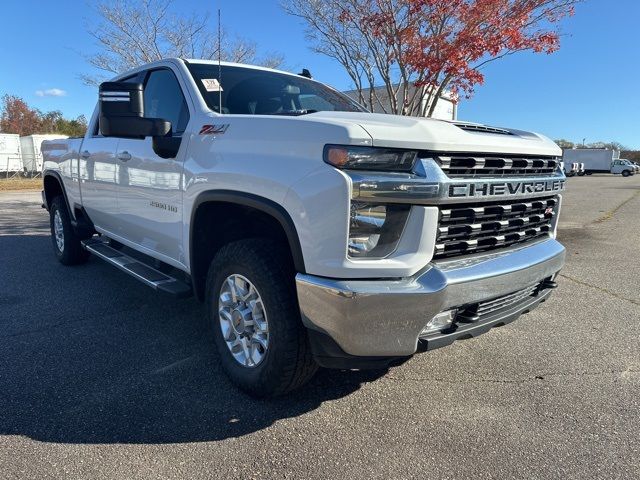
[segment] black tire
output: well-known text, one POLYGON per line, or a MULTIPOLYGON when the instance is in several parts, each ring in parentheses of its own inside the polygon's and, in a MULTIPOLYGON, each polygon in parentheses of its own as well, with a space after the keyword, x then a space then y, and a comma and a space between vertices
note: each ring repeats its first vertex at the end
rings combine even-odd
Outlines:
POLYGON ((81 240, 76 234, 72 226, 65 200, 63 196, 58 196, 53 199, 50 208, 50 226, 52 242, 55 255, 62 264, 67 265, 74 265, 84 263, 89 258, 89 253, 83 249, 80 242, 81 240), (55 219, 57 214, 59 215, 62 227, 61 231, 63 239, 62 248, 59 247, 56 237, 55 225, 55 219))
POLYGON ((622 170, 622 176, 625 177, 626 177, 630 176, 630 172, 628 170, 624 170, 623 172, 622 170))
POLYGON ((578 172, 577 175, 580 176, 584 176, 585 174, 585 172, 578 172))
POLYGON ((307 332, 301 321, 294 280, 295 273, 286 255, 275 242, 265 239, 247 239, 231 243, 221 248, 213 260, 208 272, 206 287, 207 320, 211 326, 223 369, 235 385, 250 395, 261 398, 272 397, 284 394, 304 385, 314 374, 318 367, 311 354, 307 332), (223 282, 233 274, 243 276, 253 284, 260 294, 268 320, 268 347, 261 362, 251 367, 241 365, 231 353, 224 338, 218 317, 218 301, 223 282))

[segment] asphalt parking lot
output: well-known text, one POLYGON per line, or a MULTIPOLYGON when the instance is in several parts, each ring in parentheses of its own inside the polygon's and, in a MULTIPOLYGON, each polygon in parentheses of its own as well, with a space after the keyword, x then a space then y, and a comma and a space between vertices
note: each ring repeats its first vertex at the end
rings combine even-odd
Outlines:
POLYGON ((220 369, 200 304, 163 297, 95 258, 81 267, 64 267, 56 262, 50 244, 46 212, 39 207, 39 193, 0 193, 0 478, 627 478, 640 478, 640 177, 593 176, 569 179, 561 216, 560 240, 568 247, 567 263, 555 294, 542 307, 512 323, 480 337, 417 356, 401 366, 385 372, 321 371, 306 389, 288 397, 270 401, 255 401, 233 389, 220 369))

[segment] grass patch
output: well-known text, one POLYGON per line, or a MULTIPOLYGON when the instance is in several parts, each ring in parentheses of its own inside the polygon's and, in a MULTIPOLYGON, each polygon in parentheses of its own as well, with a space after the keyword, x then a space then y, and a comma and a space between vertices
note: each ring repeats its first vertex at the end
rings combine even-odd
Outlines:
POLYGON ((42 190, 43 186, 43 179, 39 177, 37 178, 30 178, 17 177, 8 179, 0 178, 0 191, 21 190, 42 190))

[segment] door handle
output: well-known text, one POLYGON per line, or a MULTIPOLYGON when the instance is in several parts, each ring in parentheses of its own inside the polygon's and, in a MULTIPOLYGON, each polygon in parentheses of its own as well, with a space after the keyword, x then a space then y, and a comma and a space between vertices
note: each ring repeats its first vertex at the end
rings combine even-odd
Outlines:
POLYGON ((81 153, 81 157, 84 159, 88 159, 90 156, 91 155, 89 151, 87 150, 86 150, 81 153))
POLYGON ((117 154, 117 158, 122 161, 125 162, 131 159, 131 154, 126 151, 122 151, 124 152, 120 152, 117 154))

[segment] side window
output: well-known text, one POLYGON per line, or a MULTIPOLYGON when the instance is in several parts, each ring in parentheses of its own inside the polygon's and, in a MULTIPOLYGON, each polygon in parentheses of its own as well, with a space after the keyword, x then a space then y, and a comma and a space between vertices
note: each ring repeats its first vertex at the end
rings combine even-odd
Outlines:
POLYGON ((172 126, 172 131, 175 135, 183 133, 187 125, 189 118, 188 108, 183 94, 179 84, 173 72, 167 69, 151 71, 148 77, 144 89, 144 105, 145 117, 152 118, 159 118, 170 121, 172 126))

